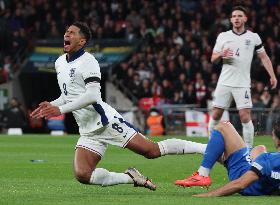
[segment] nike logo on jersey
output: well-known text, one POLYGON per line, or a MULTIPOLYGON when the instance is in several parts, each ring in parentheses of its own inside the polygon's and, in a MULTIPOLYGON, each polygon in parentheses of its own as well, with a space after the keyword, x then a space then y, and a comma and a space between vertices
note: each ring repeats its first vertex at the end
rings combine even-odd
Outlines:
POLYGON ((125 137, 126 139, 127 133, 123 136, 124 139, 125 137))

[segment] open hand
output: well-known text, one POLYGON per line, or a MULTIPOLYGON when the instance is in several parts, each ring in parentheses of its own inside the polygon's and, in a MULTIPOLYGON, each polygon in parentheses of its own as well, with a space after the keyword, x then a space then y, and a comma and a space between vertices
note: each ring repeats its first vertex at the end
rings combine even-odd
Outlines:
POLYGON ((51 106, 46 106, 41 109, 40 114, 42 116, 46 118, 46 119, 50 119, 49 118, 61 115, 60 109, 56 106, 50 105, 51 106))
POLYGON ((233 55, 233 50, 229 48, 228 48, 224 50, 223 49, 222 58, 228 59, 226 58, 231 58, 233 55))
POLYGON ((56 106, 51 105, 49 102, 45 101, 39 104, 39 107, 34 110, 30 115, 31 118, 48 118, 56 116, 61 115, 61 113, 58 107, 56 106))
POLYGON ((43 103, 42 101, 39 105, 39 107, 34 110, 30 115, 31 118, 41 118, 44 116, 41 116, 41 112, 42 108, 47 106, 51 106, 51 104, 49 102, 45 101, 43 103))

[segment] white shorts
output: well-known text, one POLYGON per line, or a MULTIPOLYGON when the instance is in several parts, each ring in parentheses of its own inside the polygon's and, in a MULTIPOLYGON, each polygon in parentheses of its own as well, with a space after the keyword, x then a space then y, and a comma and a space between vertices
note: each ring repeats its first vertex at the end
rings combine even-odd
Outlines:
POLYGON ((217 85, 216 89, 214 93, 213 107, 221 108, 225 109, 229 108, 233 99, 235 100, 236 106, 238 110, 246 108, 252 108, 251 91, 251 89, 250 88, 240 87, 233 87, 222 85, 217 85))
POLYGON ((125 121, 121 118, 115 116, 109 123, 108 125, 93 132, 85 135, 81 135, 76 145, 76 148, 83 148, 95 153, 101 156, 101 158, 104 154, 107 148, 108 144, 115 145, 120 147, 125 148, 128 143, 138 132, 136 128, 135 128, 129 123, 125 121))

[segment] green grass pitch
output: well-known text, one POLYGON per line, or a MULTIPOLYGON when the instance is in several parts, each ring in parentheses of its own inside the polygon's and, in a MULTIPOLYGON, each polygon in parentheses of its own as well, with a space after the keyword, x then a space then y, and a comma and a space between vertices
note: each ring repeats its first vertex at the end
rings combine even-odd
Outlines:
MULTIPOLYGON (((106 187, 102 187, 79 184, 73 177, 72 165, 74 152, 73 148, 79 136, 63 136, 57 137, 46 135, 35 135, 13 136, 0 135, 0 204, 3 205, 65 205, 98 204, 107 205, 129 204, 138 205, 151 204, 157 205, 162 204, 189 204, 193 205, 200 204, 214 205, 223 204, 252 204, 256 205, 261 204, 279 204, 279 197, 244 197, 237 194, 229 197, 211 198, 198 198, 191 196, 194 194, 207 191, 199 187, 195 188, 184 188, 175 186, 174 181, 185 177, 192 174, 199 166, 202 156, 197 154, 189 155, 171 156, 167 156, 153 160, 149 160, 135 154, 128 150, 124 150, 117 147, 110 146, 99 166, 107 169, 111 171, 122 172, 129 166, 134 166, 140 170, 145 175, 150 177, 157 186, 157 191, 152 191, 142 188, 134 188, 133 185, 121 185, 106 187), (44 162, 30 162, 34 159, 38 159, 47 160, 44 162)), ((225 169, 220 165, 216 164, 212 174, 213 185, 210 189, 218 187, 227 182, 227 177, 225 169)), ((255 144, 264 144, 268 147, 270 151, 274 150, 270 137, 256 137, 255 144)), ((206 138, 194 138, 180 137, 183 139, 187 139, 199 142, 207 142, 206 138)), ((163 138, 157 138, 152 140, 165 139, 163 138)))

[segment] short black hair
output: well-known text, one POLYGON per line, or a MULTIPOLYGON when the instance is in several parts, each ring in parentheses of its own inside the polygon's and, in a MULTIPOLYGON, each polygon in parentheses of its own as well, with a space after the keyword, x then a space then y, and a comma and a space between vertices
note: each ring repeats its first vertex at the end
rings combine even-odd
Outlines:
POLYGON ((232 8, 232 12, 236 11, 237 10, 243 11, 246 16, 247 16, 247 12, 248 12, 246 8, 245 7, 240 5, 237 5, 232 8))
POLYGON ((78 27, 80 29, 80 33, 84 36, 86 40, 86 45, 91 39, 91 31, 87 24, 86 23, 77 21, 78 22, 75 22, 71 25, 78 27))

